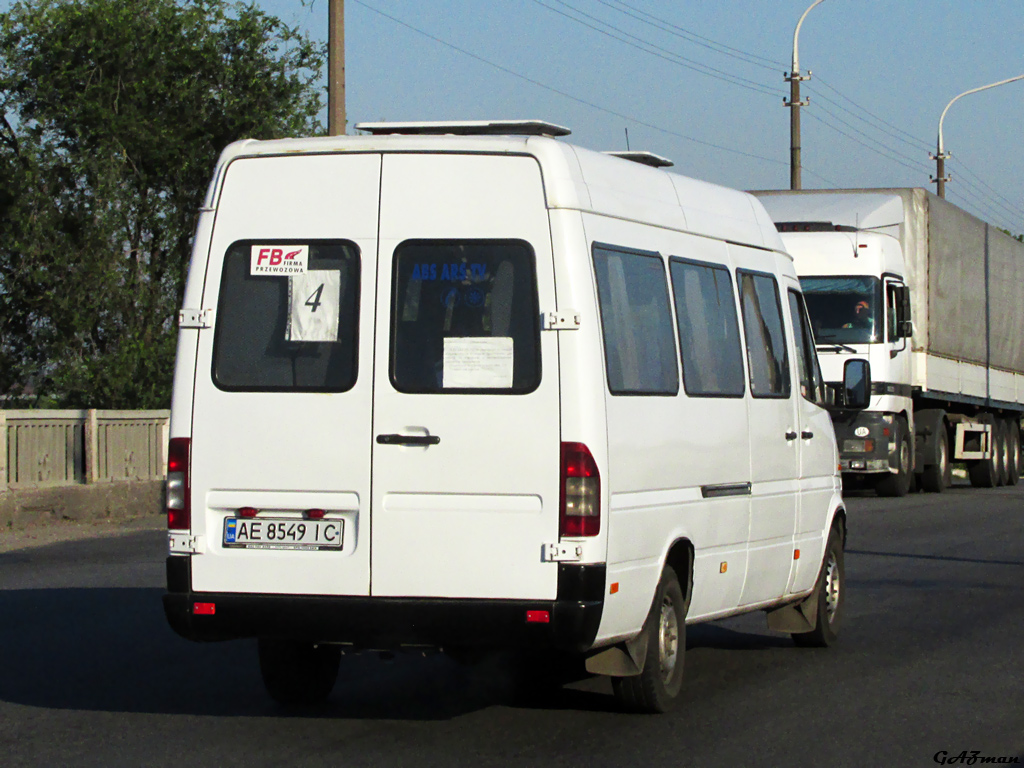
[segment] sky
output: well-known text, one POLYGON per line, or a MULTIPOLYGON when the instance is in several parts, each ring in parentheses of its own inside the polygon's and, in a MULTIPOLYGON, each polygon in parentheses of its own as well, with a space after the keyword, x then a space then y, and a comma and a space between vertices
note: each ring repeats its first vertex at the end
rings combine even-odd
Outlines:
MULTIPOLYGON (((789 109, 785 107, 795 25, 811 0, 345 0, 346 102, 350 134, 359 121, 402 120, 541 119, 571 128, 569 141, 596 150, 626 149, 648 150, 674 160, 674 172, 741 189, 776 189, 789 187, 789 109)), ((802 84, 802 96, 811 100, 802 111, 803 188, 933 186, 938 119, 949 100, 965 91, 1024 73, 1024 0, 825 0, 809 12, 799 35, 799 67, 812 78, 802 84)), ((944 120, 948 200, 1015 234, 1024 233, 1024 84, 1022 80, 959 99, 944 120)), ((260 7, 319 40, 327 40, 328 0, 254 0, 260 7)))
MULTIPOLYGON (((359 121, 532 118, 547 120, 573 129, 568 140, 597 151, 626 148, 649 150, 674 160, 673 171, 738 189, 768 189, 789 187, 789 87, 783 76, 791 67, 794 28, 812 0, 355 0, 345 0, 346 104, 350 134, 359 121)), ((932 189, 938 120, 948 101, 964 91, 1024 73, 1024 0, 826 0, 809 12, 799 34, 799 69, 813 74, 801 87, 811 104, 802 110, 803 188, 924 186, 932 189)), ((948 199, 998 226, 1024 233, 1024 80, 963 97, 949 111, 944 122, 948 199)), ((327 39, 328 0, 256 0, 259 6, 319 39, 327 39)))

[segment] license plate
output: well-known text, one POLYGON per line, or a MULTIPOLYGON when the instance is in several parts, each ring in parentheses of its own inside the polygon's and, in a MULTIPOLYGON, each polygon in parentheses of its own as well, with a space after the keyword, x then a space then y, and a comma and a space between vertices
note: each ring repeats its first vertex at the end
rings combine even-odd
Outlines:
POLYGON ((326 550, 341 548, 343 539, 343 520, 335 520, 259 519, 230 517, 225 519, 223 543, 225 547, 272 549, 326 550))

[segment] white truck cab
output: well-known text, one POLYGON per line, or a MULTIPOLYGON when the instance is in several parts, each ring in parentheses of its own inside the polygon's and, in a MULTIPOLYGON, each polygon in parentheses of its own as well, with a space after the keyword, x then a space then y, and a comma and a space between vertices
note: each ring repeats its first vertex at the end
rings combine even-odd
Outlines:
POLYGON ((590 671, 612 675, 618 696, 630 708, 661 711, 680 689, 686 624, 754 610, 768 610, 770 625, 806 643, 831 644, 842 618, 845 524, 835 444, 799 281, 770 218, 751 195, 669 174, 651 156, 613 157, 559 141, 569 131, 544 122, 360 124, 370 135, 232 144, 221 157, 200 217, 181 317, 171 423, 167 618, 177 633, 195 640, 258 638, 263 678, 271 695, 285 704, 323 699, 334 685, 340 648, 535 648, 585 654, 590 671))

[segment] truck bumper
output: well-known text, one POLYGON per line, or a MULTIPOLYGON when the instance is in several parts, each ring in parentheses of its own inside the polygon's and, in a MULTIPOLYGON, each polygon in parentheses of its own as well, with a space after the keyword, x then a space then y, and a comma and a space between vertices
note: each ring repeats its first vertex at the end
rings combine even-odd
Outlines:
POLYGON ((892 415, 875 412, 859 412, 835 415, 833 421, 839 452, 841 472, 848 474, 865 474, 898 472, 896 451, 895 430, 896 426, 892 415))
POLYGON ((167 560, 168 592, 163 598, 164 612, 171 627, 181 636, 193 641, 214 641, 253 637, 274 637, 346 644, 369 649, 388 649, 406 646, 544 647, 580 653, 592 647, 602 615, 606 567, 602 565, 577 566, 559 563, 558 593, 555 600, 514 600, 368 597, 191 592, 191 556, 170 556, 167 560))

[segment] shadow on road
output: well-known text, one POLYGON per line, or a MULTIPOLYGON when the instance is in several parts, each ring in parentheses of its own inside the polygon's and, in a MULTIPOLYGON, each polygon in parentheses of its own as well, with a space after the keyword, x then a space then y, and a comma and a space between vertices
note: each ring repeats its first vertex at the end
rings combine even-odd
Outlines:
MULTIPOLYGON (((0 700, 33 707, 121 712, 256 717, 287 715, 267 697, 260 679, 254 641, 198 644, 177 637, 166 624, 161 606, 162 589, 43 589, 0 591, 0 657, 6 660, 0 673, 0 700)), ((336 718, 439 720, 498 705, 507 705, 591 711, 615 710, 607 681, 579 674, 571 687, 550 687, 539 697, 523 697, 520 681, 500 662, 463 667, 438 652, 428 655, 398 654, 391 660, 382 660, 374 653, 344 655, 339 679, 327 707, 297 715, 336 718)), ((705 667, 721 665, 723 651, 766 650, 793 646, 788 637, 747 633, 715 625, 700 625, 688 629, 687 672, 710 681, 715 673, 705 667)), ((745 666, 741 658, 734 658, 727 666, 745 666)))

